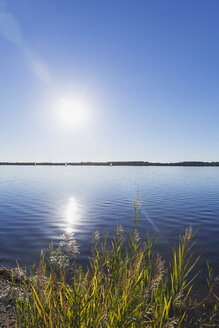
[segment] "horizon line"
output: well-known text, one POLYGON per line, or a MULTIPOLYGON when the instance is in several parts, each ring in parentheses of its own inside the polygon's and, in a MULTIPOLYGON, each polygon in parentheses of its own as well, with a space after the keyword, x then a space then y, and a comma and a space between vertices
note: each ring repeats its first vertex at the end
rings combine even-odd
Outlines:
POLYGON ((132 160, 134 161, 89 161, 73 162, 69 161, 63 162, 39 161, 20 161, 16 162, 12 161, 4 161, 0 162, 0 165, 13 165, 17 166, 22 165, 35 166, 39 165, 40 166, 91 166, 219 166, 219 162, 217 161, 191 161, 169 162, 156 162, 142 161, 138 161, 132 160))

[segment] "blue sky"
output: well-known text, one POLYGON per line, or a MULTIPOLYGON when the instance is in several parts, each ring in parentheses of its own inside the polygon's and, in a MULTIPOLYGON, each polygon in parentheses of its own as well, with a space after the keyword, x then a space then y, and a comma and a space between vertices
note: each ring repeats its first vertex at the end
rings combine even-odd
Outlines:
POLYGON ((219 161, 219 18, 219 2, 215 0, 185 0, 181 1, 169 0, 130 0, 18 0, 0 1, 0 161, 93 161, 122 160, 171 161, 194 160, 219 161))

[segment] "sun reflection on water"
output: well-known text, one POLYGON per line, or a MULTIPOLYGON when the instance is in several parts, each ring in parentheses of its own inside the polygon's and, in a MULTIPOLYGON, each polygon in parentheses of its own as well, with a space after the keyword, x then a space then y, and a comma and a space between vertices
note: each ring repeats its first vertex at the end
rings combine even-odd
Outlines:
POLYGON ((75 197, 70 197, 66 206, 64 215, 66 223, 66 227, 65 231, 68 233, 72 233, 74 225, 75 225, 80 222, 81 216, 81 207, 77 200, 76 201, 75 197))

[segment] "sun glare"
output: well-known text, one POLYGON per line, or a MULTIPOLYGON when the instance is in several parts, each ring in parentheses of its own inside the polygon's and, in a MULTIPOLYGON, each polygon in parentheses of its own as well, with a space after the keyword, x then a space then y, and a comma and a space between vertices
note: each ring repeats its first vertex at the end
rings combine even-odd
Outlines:
POLYGON ((86 110, 85 105, 82 101, 69 98, 62 98, 59 105, 58 112, 58 119, 61 124, 66 127, 82 127, 85 123, 87 119, 87 114, 86 110))
POLYGON ((75 198, 74 197, 70 197, 66 206, 64 213, 64 215, 66 223, 66 232, 69 233, 73 232, 74 225, 78 223, 80 221, 81 217, 81 208, 79 204, 75 198))

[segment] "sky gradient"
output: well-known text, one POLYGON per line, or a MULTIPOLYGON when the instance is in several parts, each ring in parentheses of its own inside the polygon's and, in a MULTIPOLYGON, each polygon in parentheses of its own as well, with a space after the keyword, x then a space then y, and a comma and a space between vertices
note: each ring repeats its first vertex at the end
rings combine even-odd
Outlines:
POLYGON ((77 0, 12 0, 0 1, 0 161, 89 161, 138 160, 168 162, 173 161, 219 161, 219 1, 215 0, 168 0, 162 1, 136 0, 77 0))

